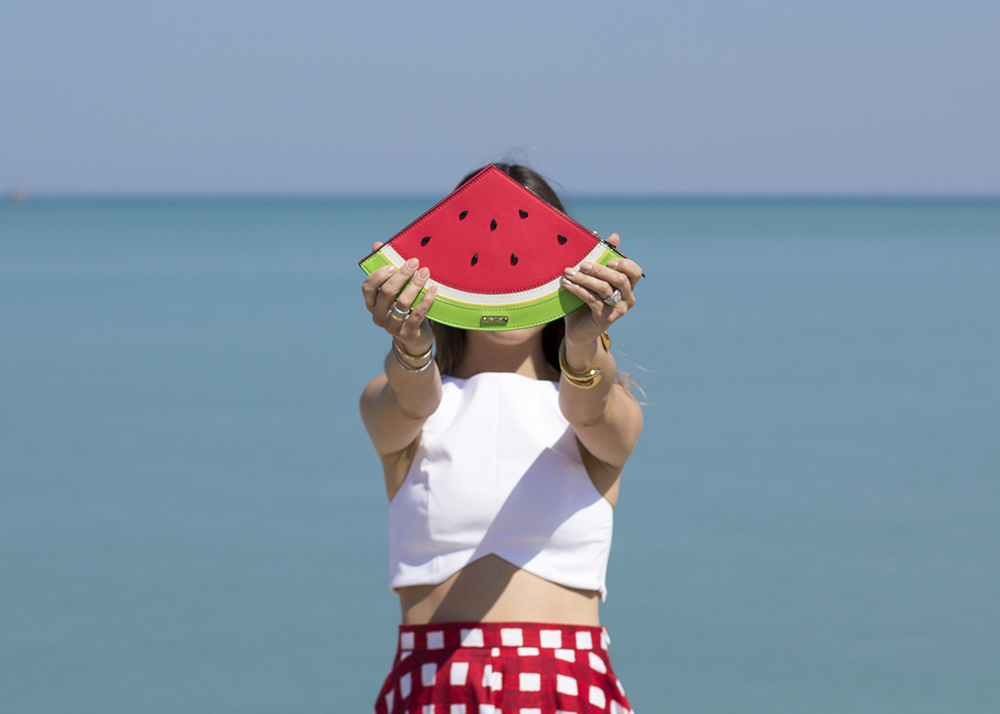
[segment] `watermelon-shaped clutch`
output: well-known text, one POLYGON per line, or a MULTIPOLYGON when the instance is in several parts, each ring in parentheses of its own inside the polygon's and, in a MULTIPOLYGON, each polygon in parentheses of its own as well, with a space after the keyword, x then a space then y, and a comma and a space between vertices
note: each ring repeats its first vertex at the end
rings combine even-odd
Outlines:
POLYGON ((387 264, 399 268, 411 257, 418 258, 421 266, 429 268, 431 277, 426 287, 437 284, 439 293, 428 314, 429 319, 458 328, 482 330, 507 330, 524 328, 557 320, 584 303, 561 285, 565 268, 587 261, 604 265, 610 260, 624 257, 596 235, 534 194, 491 164, 359 263, 368 275, 387 264))

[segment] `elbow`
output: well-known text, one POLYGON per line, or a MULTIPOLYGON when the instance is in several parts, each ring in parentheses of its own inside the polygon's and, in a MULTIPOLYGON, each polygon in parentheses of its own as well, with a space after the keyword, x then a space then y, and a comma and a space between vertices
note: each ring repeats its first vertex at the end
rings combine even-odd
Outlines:
POLYGON ((436 404, 433 408, 427 409, 413 409, 409 408, 401 402, 397 402, 399 408, 403 415, 410 419, 423 421, 430 417, 436 410, 436 404))
POLYGON ((577 414, 572 418, 566 417, 570 424, 574 429, 578 428, 583 429, 592 428, 600 425, 605 419, 605 410, 603 409, 592 414, 577 414))

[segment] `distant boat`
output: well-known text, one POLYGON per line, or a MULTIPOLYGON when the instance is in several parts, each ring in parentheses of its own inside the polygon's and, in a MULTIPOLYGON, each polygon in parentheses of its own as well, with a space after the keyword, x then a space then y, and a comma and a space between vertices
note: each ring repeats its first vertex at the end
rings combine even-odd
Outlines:
POLYGON ((8 192, 8 200, 13 203, 24 203, 27 199, 27 194, 25 190, 15 187, 8 192))

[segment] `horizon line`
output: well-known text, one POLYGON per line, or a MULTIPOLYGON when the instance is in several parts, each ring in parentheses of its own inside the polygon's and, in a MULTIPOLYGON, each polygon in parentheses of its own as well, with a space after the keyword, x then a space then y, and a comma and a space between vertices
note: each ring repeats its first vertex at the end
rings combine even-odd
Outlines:
MULTIPOLYGON (((85 201, 223 201, 242 202, 265 201, 373 201, 416 200, 436 202, 444 198, 435 194, 420 192, 350 193, 332 192, 144 192, 128 193, 106 192, 53 192, 31 193, 16 187, 7 193, 3 202, 9 204, 20 204, 32 202, 85 201)), ((1000 201, 1000 193, 918 193, 896 192, 872 193, 829 192, 817 193, 698 193, 694 192, 632 193, 613 192, 601 193, 588 193, 565 197, 571 202, 580 201, 711 203, 720 202, 803 202, 993 202, 1000 201)))

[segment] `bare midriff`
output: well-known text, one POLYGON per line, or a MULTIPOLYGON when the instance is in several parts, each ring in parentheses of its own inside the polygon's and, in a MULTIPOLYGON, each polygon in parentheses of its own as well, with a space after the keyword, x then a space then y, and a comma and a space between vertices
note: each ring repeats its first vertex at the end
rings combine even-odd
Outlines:
POLYGON ((600 595, 597 591, 568 588, 536 576, 491 553, 474 561, 442 583, 435 585, 402 587, 395 589, 400 599, 403 624, 423 624, 449 622, 537 622, 599 626, 599 610, 600 595))

